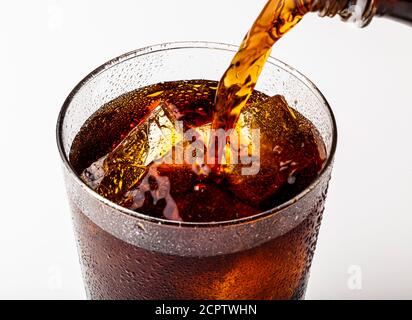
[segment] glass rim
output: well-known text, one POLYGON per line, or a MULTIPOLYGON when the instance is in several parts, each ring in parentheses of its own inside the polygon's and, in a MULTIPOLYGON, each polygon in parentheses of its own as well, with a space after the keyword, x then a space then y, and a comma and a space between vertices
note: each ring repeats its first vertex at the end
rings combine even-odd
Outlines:
POLYGON ((58 116, 56 128, 56 135, 58 150, 62 161, 67 171, 84 190, 101 203, 121 213, 136 219, 141 219, 147 222, 182 227, 217 227, 247 223, 255 221, 278 214, 299 201, 312 191, 320 182, 327 173, 333 162, 337 143, 337 127, 335 118, 332 110, 326 98, 313 82, 297 70, 276 58, 270 56, 266 63, 273 65, 282 69, 296 78, 308 88, 325 107, 332 127, 332 141, 329 153, 325 164, 318 176, 305 189, 295 196, 287 201, 282 203, 277 206, 254 215, 242 218, 222 221, 200 222, 186 222, 163 219, 149 216, 121 206, 107 199, 99 194, 82 181, 72 166, 64 149, 63 137, 62 136, 65 117, 73 98, 84 85, 104 71, 118 64, 139 56, 161 51, 166 51, 178 49, 206 49, 227 51, 237 53, 238 46, 224 43, 203 41, 176 41, 147 46, 139 49, 133 50, 112 59, 104 63, 92 71, 87 75, 74 87, 65 100, 62 106, 58 116))

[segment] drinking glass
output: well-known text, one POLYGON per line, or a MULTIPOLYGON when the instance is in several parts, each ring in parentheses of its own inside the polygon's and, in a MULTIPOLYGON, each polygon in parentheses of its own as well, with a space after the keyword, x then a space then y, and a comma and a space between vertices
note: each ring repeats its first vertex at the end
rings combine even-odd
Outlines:
POLYGON ((69 160, 69 155, 74 138, 87 119, 106 103, 128 92, 159 82, 196 79, 219 80, 237 50, 235 46, 225 44, 204 42, 180 42, 155 45, 127 53, 104 64, 85 77, 73 90, 64 103, 57 123, 57 141, 62 161, 66 187, 72 214, 79 255, 87 296, 91 299, 300 299, 304 297, 319 230, 335 152, 337 133, 333 114, 326 100, 313 83, 297 71, 277 59, 270 57, 263 70, 256 89, 270 96, 277 94, 284 95, 289 104, 314 124, 326 145, 327 161, 319 176, 303 191, 288 201, 270 210, 245 218, 228 221, 201 223, 172 221, 151 217, 122 207, 104 198, 92 190, 82 181, 69 160))

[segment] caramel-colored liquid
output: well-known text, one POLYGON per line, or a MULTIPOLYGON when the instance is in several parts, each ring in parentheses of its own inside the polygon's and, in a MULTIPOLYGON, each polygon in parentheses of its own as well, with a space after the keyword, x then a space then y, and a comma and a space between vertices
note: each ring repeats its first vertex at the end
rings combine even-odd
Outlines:
MULTIPOLYGON (((324 164, 326 152, 322 139, 312 123, 287 105, 283 96, 270 97, 253 90, 273 44, 295 25, 309 9, 305 0, 270 0, 252 27, 219 84, 216 92, 217 83, 204 80, 179 81, 156 84, 127 93, 105 105, 85 123, 73 143, 70 161, 79 174, 92 163, 118 147, 127 136, 152 110, 153 102, 159 99, 167 100, 175 106, 186 127, 197 127, 212 122, 213 128, 234 128, 243 107, 248 108, 262 131, 261 170, 254 176, 242 176, 235 170, 218 175, 201 176, 196 174, 186 165, 164 165, 157 168, 158 174, 170 178, 170 192, 178 207, 181 220, 192 222, 224 221, 251 216, 289 200, 309 185, 318 175, 324 164)), ((126 243, 102 229, 86 216, 76 204, 72 205, 75 228, 88 295, 94 299, 301 299, 304 294, 322 215, 326 192, 325 188, 314 203, 307 217, 297 226, 281 236, 271 239, 251 249, 216 256, 188 257, 151 251, 126 243)), ((137 177, 142 170, 133 165, 116 170, 108 170, 107 175, 96 191, 111 200, 127 206, 119 201, 121 194, 136 183, 124 176, 137 177)), ((166 201, 153 201, 149 190, 142 205, 137 211, 153 217, 164 218, 166 201)), ((152 181, 150 189, 158 189, 157 181, 152 181)))
POLYGON ((227 129, 233 128, 242 110, 253 91, 265 63, 269 56, 272 47, 281 37, 295 26, 301 19, 304 15, 310 11, 312 0, 269 0, 249 31, 240 46, 229 67, 224 74, 221 79, 218 86, 214 108, 214 114, 212 127, 216 129, 222 128, 227 129))
MULTIPOLYGON (((271 239, 250 249, 242 248, 235 252, 210 256, 184 256, 148 250, 128 243, 101 228, 88 218, 85 209, 73 201, 71 204, 76 235, 86 289, 89 297, 93 299, 301 299, 304 295, 323 211, 326 189, 322 190, 313 200, 302 203, 302 211, 309 211, 308 215, 298 225, 282 235, 271 239)), ((254 90, 246 106, 254 114, 263 116, 256 119, 262 131, 261 169, 257 175, 243 176, 236 171, 219 177, 214 176, 202 177, 197 175, 186 165, 163 165, 158 168, 159 174, 170 178, 171 192, 183 221, 194 222, 221 221, 247 217, 271 208, 290 199, 306 187, 316 178, 324 163, 326 149, 313 124, 296 111, 288 107, 281 96, 269 97, 254 90)), ((193 80, 161 83, 138 89, 115 99, 101 108, 86 122, 73 142, 70 157, 71 163, 79 174, 92 163, 118 146, 132 129, 150 112, 152 103, 158 98, 166 98, 175 105, 187 126, 197 127, 211 121, 217 82, 212 81, 193 80)), ((157 218, 164 218, 165 200, 153 201, 151 193, 147 192, 144 204, 135 211, 157 218)), ((115 202, 114 193, 104 193, 106 189, 101 188, 97 191, 115 202)), ((290 216, 283 211, 286 223, 292 225, 296 215, 290 216)), ((222 249, 233 240, 232 235, 221 243, 222 249)), ((108 186, 113 179, 105 179, 102 184, 108 186)), ((183 236, 180 229, 176 227, 176 237, 183 236)), ((99 213, 100 205, 89 209, 99 213)), ((159 188, 153 180, 152 190, 159 188)), ((252 225, 249 232, 256 232, 252 225)), ((267 228, 277 228, 272 224, 267 228)))
POLYGON ((125 207, 155 217, 176 220, 167 214, 170 203, 167 196, 156 200, 152 192, 162 189, 161 178, 167 176, 170 194, 182 221, 197 222, 224 221, 251 216, 255 214, 272 208, 292 198, 307 187, 318 175, 322 169, 326 158, 326 149, 321 137, 314 125, 297 111, 289 107, 282 96, 268 97, 260 92, 254 91, 246 107, 253 119, 253 126, 260 127, 260 169, 255 175, 242 175, 242 165, 224 165, 225 170, 218 173, 212 172, 207 175, 198 174, 190 164, 150 164, 146 167, 137 165, 141 154, 150 143, 142 144, 140 140, 146 140, 139 135, 131 137, 128 133, 152 112, 152 105, 158 99, 167 99, 174 107, 185 127, 197 127, 211 122, 212 118, 213 99, 216 93, 216 81, 192 80, 161 83, 136 90, 111 101, 91 117, 82 128, 73 143, 70 160, 79 173, 102 156, 109 153, 105 167, 105 176, 95 190, 104 197, 125 207), (150 187, 144 195, 144 200, 138 207, 134 207, 132 199, 124 196, 131 189, 142 186, 142 179, 147 176, 150 187))

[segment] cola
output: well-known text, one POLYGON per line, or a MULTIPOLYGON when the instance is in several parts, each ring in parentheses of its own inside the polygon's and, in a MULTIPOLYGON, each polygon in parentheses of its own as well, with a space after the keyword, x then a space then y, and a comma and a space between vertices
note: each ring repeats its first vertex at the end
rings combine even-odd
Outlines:
MULTIPOLYGON (((199 254, 195 252, 180 254, 133 245, 99 226, 83 211, 82 206, 72 205, 76 233, 88 297, 95 299, 301 299, 304 294, 323 210, 325 191, 312 199, 310 195, 299 217, 285 215, 269 228, 277 231, 279 235, 269 239, 264 235, 267 230, 256 227, 246 235, 238 230, 236 238, 240 243, 235 251, 228 248, 236 243, 231 230, 226 236, 227 227, 222 226, 222 239, 212 245, 219 247, 217 252, 199 254), (260 239, 258 245, 248 246, 248 237, 260 239)), ((254 216, 290 201, 312 183, 325 165, 326 153, 323 141, 314 125, 296 110, 290 107, 283 96, 269 97, 255 90, 240 115, 239 125, 246 123, 260 128, 260 168, 255 174, 242 175, 243 163, 227 163, 206 174, 195 170, 193 164, 159 162, 152 173, 153 163, 148 164, 137 183, 119 194, 107 193, 108 198, 137 213, 163 221, 198 223, 234 223, 254 216), (161 191, 162 181, 159 177, 168 177, 169 198, 161 191), (140 186, 140 205, 128 194, 140 186), (171 197, 178 213, 173 216, 167 209, 171 197)), ((184 129, 211 128, 217 81, 192 80, 159 83, 127 93, 103 106, 86 121, 74 139, 70 153, 70 163, 79 175, 98 192, 104 193, 104 185, 110 185, 110 177, 118 177, 103 170, 102 176, 108 178, 102 185, 96 168, 102 169, 102 159, 119 156, 125 150, 132 133, 140 132, 148 124, 159 115, 160 108, 167 108, 169 123, 181 119, 184 129), (97 175, 97 180, 84 176, 87 170, 97 175)), ((193 229, 192 234, 200 249, 209 247, 216 234, 210 233, 210 241, 203 239, 208 230, 193 229)), ((185 238, 186 226, 172 232, 174 236, 185 238)), ((156 237, 138 223, 134 228, 150 236, 156 237)), ((166 155, 166 148, 152 159, 166 155)), ((109 161, 110 166, 117 161, 109 161)))
MULTIPOLYGON (((314 126, 298 112, 290 107, 282 96, 269 97, 255 91, 241 114, 237 129, 239 141, 244 140, 252 128, 258 129, 259 139, 255 143, 259 148, 255 163, 251 162, 245 165, 238 159, 229 159, 217 169, 213 166, 207 166, 207 159, 203 159, 202 164, 187 162, 184 154, 179 162, 174 158, 164 161, 165 155, 185 148, 182 137, 177 137, 175 124, 180 121, 183 132, 189 128, 197 129, 196 133, 209 131, 213 116, 213 109, 217 83, 209 81, 178 81, 146 87, 127 94, 102 107, 81 129, 72 146, 71 161, 85 182, 104 197, 125 207, 153 217, 190 222, 201 222, 224 221, 247 217, 272 208, 294 197, 303 190, 316 178, 323 167, 326 157, 326 151, 322 139, 314 126), (245 172, 252 164, 256 165, 255 172, 245 172), (100 133, 90 137, 91 132, 100 133)), ((209 144, 203 136, 204 153, 206 157, 209 144)), ((193 139, 185 143, 193 143, 193 139)))

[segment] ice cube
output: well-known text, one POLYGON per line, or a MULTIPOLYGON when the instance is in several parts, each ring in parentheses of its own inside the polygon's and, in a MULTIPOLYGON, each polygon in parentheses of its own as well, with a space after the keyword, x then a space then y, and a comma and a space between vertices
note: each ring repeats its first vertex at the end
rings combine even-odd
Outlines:
POLYGON ((226 170, 225 178, 228 183, 227 188, 239 199, 250 205, 264 210, 269 209, 274 205, 290 199, 294 194, 306 186, 307 182, 314 179, 323 163, 326 155, 323 142, 314 126, 300 114, 289 107, 283 96, 276 95, 259 104, 255 104, 242 111, 243 118, 237 124, 238 128, 260 129, 260 152, 259 156, 260 166, 259 172, 254 175, 242 175, 242 165, 230 165, 230 170, 226 170))
POLYGON ((131 190, 143 177, 147 171, 150 164, 156 160, 161 158, 169 152, 179 137, 175 130, 175 117, 173 113, 173 106, 163 101, 159 100, 156 106, 148 116, 141 121, 139 125, 132 129, 129 133, 119 144, 114 150, 91 165, 82 173, 81 177, 89 186, 108 199, 117 203, 121 203, 127 192, 131 190))
MULTIPOLYGON (((314 177, 325 156, 324 151, 318 147, 323 145, 313 125, 301 115, 290 108, 282 96, 275 96, 259 104, 251 105, 243 110, 234 130, 238 136, 238 143, 225 144, 225 155, 231 161, 222 165, 218 171, 211 169, 210 163, 203 164, 198 158, 194 162, 188 161, 187 155, 196 154, 191 137, 196 137, 203 142, 204 148, 208 147, 213 133, 209 124, 191 130, 189 137, 183 133, 183 125, 179 126, 174 106, 160 100, 150 114, 126 136, 114 150, 91 165, 83 172, 81 177, 89 186, 108 199, 128 208, 157 217, 163 217, 173 220, 203 221, 220 220, 219 213, 230 219, 237 218, 271 208, 276 201, 280 202, 290 199, 290 195, 314 177), (259 129, 259 141, 253 141, 253 129, 259 129), (255 165, 258 161, 257 170, 252 170, 245 174, 245 167, 255 165), (244 163, 242 156, 254 160, 248 164, 244 163), (236 155, 238 161, 232 162, 236 155), (251 144, 255 144, 249 153, 251 144), (241 153, 246 149, 246 154, 241 153)), ((206 161, 210 161, 208 150, 203 150, 206 156, 206 161)))

